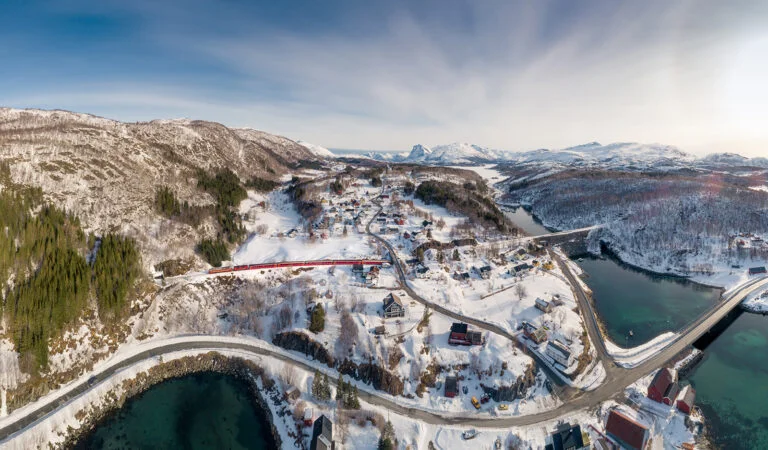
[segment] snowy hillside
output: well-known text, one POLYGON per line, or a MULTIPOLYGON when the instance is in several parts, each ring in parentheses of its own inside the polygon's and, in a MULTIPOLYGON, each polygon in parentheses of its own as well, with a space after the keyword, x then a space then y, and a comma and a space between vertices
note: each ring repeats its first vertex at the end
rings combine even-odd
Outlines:
POLYGON ((76 214, 87 231, 119 230, 136 238, 142 248, 145 264, 151 264, 167 258, 192 256, 195 242, 202 236, 214 231, 204 223, 196 228, 180 223, 172 223, 160 217, 153 207, 155 192, 160 185, 168 185, 181 200, 193 205, 213 204, 212 197, 196 188, 196 169, 214 170, 228 166, 244 180, 254 176, 276 179, 287 173, 301 161, 318 159, 314 153, 290 139, 251 129, 231 129, 217 123, 184 119, 133 123, 124 123, 94 116, 63 111, 23 110, 0 108, 0 158, 8 164, 14 182, 41 187, 49 201, 76 214))

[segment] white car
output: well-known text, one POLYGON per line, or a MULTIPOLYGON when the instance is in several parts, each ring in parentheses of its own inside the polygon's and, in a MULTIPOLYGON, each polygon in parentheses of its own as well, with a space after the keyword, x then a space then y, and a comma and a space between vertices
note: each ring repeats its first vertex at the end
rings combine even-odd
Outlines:
POLYGON ((474 438, 479 434, 477 430, 475 429, 469 429, 471 430, 464 431, 462 434, 462 438, 466 440, 469 440, 474 438))

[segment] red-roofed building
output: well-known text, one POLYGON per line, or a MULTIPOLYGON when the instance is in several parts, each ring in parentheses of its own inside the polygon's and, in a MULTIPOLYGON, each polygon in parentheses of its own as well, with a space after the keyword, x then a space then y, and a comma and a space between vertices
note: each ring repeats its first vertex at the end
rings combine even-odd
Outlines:
POLYGON ((677 398, 676 403, 676 408, 680 411, 686 414, 690 414, 693 408, 695 400, 695 391, 691 385, 686 385, 680 392, 677 398))
POLYGON ((609 413, 606 425, 606 434, 624 448, 634 450, 644 450, 647 446, 650 434, 648 428, 633 419, 618 411, 613 410, 609 413))
MULTIPOLYGON (((671 386, 676 384, 676 372, 668 368, 663 368, 658 371, 648 389, 647 397, 655 401, 671 405, 674 399, 674 395, 668 403, 665 402, 665 398, 672 393, 671 386)), ((677 394, 676 387, 673 394, 677 394)))

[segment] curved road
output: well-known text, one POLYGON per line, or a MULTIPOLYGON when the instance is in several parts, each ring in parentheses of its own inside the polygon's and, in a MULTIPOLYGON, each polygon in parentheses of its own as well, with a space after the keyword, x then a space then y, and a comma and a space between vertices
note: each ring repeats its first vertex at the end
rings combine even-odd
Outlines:
MULTIPOLYGON (((593 391, 582 391, 568 387, 570 398, 558 408, 530 415, 497 418, 491 417, 478 417, 475 413, 463 414, 439 413, 402 405, 390 396, 377 391, 361 390, 360 395, 367 403, 383 407, 395 413, 431 424, 448 424, 496 428, 531 425, 539 422, 552 420, 583 408, 594 406, 619 394, 630 384, 661 366, 704 334, 723 317, 754 291, 768 285, 768 275, 747 282, 726 296, 715 308, 686 327, 674 341, 657 354, 635 368, 628 369, 612 364, 604 364, 606 371, 606 380, 593 391)), ((0 428, 0 443, 4 443, 18 434, 85 393, 94 385, 107 379, 119 371, 142 361, 178 351, 201 350, 234 350, 277 359, 305 370, 313 371, 317 368, 301 357, 274 351, 243 342, 229 342, 203 336, 181 342, 162 344, 116 362, 93 375, 93 383, 82 382, 64 394, 15 419, 13 413, 0 422, 13 421, 0 428)), ((516 342, 515 337, 497 326, 455 313, 431 302, 425 300, 408 287, 403 270, 394 250, 387 241, 372 233, 367 225, 366 231, 389 250, 404 290, 416 300, 445 315, 506 337, 516 342)), ((591 304, 567 266, 560 258, 556 257, 566 276, 574 285, 590 338, 596 346, 599 360, 611 361, 603 342, 591 304)), ((336 381, 336 373, 324 370, 331 380, 336 381)))

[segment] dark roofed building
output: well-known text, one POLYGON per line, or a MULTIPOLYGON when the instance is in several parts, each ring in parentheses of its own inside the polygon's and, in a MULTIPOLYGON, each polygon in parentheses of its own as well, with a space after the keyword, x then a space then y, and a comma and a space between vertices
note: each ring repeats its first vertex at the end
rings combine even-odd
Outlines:
POLYGON ((588 449, 589 445, 585 446, 580 426, 579 424, 572 426, 568 423, 562 424, 550 435, 552 442, 546 445, 546 450, 577 450, 588 449))
POLYGON ((762 266, 757 266, 759 267, 753 267, 748 270, 749 275, 766 274, 767 272, 766 267, 762 266))
POLYGON ((459 387, 458 378, 454 376, 447 376, 445 383, 445 396, 451 398, 452 398, 459 394, 459 387))
POLYGON ((620 444, 624 448, 632 450, 644 450, 647 445, 649 437, 649 431, 647 427, 632 419, 619 411, 613 410, 610 411, 606 425, 606 434, 620 444))
POLYGON ((313 428, 313 433, 310 448, 310 450, 332 450, 336 448, 333 442, 333 424, 325 415, 321 415, 314 423, 313 428))
POLYGON ((393 293, 389 293, 383 300, 384 316, 388 318, 393 317, 404 317, 405 309, 400 297, 393 293))

